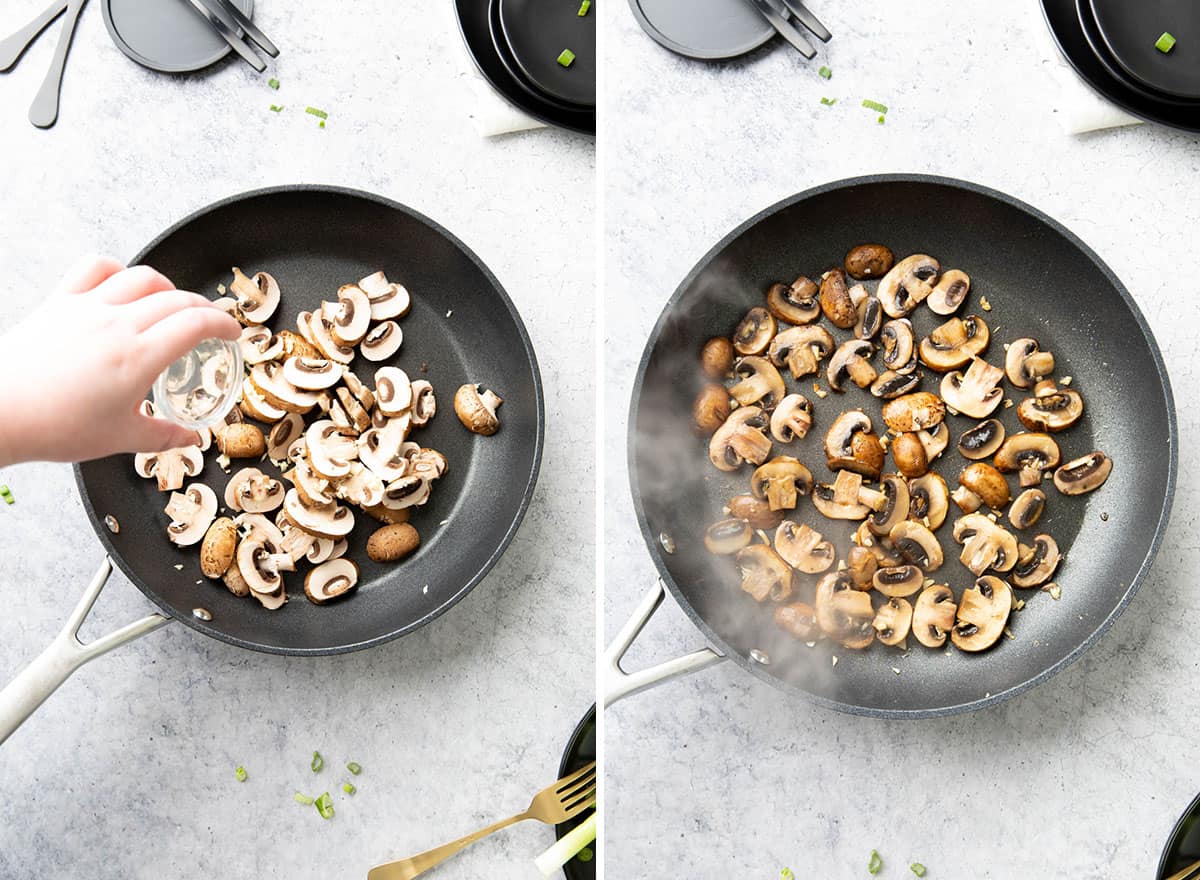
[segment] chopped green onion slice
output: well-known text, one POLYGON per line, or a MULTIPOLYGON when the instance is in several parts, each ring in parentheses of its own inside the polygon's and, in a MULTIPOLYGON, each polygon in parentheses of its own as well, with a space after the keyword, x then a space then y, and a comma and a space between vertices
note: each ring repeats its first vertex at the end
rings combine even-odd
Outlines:
POLYGON ((294 800, 298 803, 306 806, 314 804, 314 798, 311 797, 297 791, 294 795, 294 800))
POLYGON ((315 773, 320 771, 324 765, 324 759, 318 751, 314 751, 311 763, 311 770, 315 773))
POLYGON ((591 0, 582 0, 582 1, 577 14, 578 17, 583 17, 587 15, 591 5, 591 0))
POLYGON ((879 874, 883 866, 882 858, 876 850, 872 850, 868 867, 868 872, 873 875, 879 874))
POLYGON ((335 813, 330 794, 326 791, 315 800, 314 804, 317 810, 323 819, 331 819, 335 813))
POLYGON ((877 120, 878 125, 879 124, 885 124, 885 119, 887 118, 883 115, 880 115, 877 120))
POLYGON ((569 49, 564 49, 557 58, 557 63, 564 67, 570 67, 576 58, 575 53, 569 49))
POLYGON ((235 771, 235 775, 236 779, 240 782, 245 782, 248 776, 247 772, 243 766, 238 766, 235 771))
POLYGON ((795 875, 789 867, 786 867, 781 870, 781 875, 780 873, 781 880, 795 880, 795 875))
POLYGON ((326 124, 325 120, 321 120, 319 123, 319 128, 324 129, 326 128, 326 124))
POLYGON ((1163 34, 1159 37, 1155 43, 1155 47, 1161 52, 1165 54, 1170 52, 1176 43, 1176 38, 1168 32, 1163 32, 1163 34))
POLYGON ((346 766, 347 769, 351 774, 356 775, 360 774, 362 769, 361 765, 356 762, 349 762, 346 766))
POLYGON ((832 98, 822 97, 820 100, 821 104, 827 106, 834 106, 837 102, 837 98, 832 98))
POLYGON ((285 108, 281 105, 271 104, 269 109, 273 112, 278 113, 280 112, 285 108))
POLYGON ((865 98, 862 102, 863 107, 881 114, 886 114, 889 108, 885 105, 865 98))
POLYGON ((832 70, 827 66, 821 66, 818 72, 819 76, 827 80, 831 78, 832 74, 832 70))
POLYGON ((269 78, 268 83, 269 87, 277 91, 280 87, 280 81, 276 78, 269 78))
POLYGON ((345 782, 342 787, 343 791, 348 795, 354 795, 357 790, 355 786, 349 782, 345 782))
POLYGON ((307 106, 305 112, 309 114, 317 117, 322 120, 328 119, 328 113, 318 108, 307 106))
POLYGON ((585 847, 575 856, 579 861, 584 863, 592 861, 594 854, 593 850, 589 847, 585 847))
POLYGON ((909 866, 912 873, 918 877, 925 877, 927 870, 923 864, 919 863, 914 863, 909 866))

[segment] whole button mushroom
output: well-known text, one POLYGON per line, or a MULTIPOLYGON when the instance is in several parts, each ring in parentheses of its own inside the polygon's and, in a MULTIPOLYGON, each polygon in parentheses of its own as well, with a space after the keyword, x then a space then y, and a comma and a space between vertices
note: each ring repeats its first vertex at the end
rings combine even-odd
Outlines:
POLYGON ((206 578, 219 579, 229 570, 234 558, 238 541, 237 528, 233 520, 227 517, 220 517, 213 521, 205 534, 201 547, 201 571, 206 578))
POLYGON ((763 529, 772 529, 778 527, 784 516, 784 509, 774 509, 768 501, 751 494, 740 494, 731 497, 727 504, 728 511, 730 516, 746 521, 753 527, 763 529))
POLYGON ((925 447, 917 433, 913 432, 904 432, 897 435, 891 445, 891 452, 897 468, 902 475, 908 478, 917 478, 926 474, 929 467, 929 461, 925 447))
POLYGON ((823 275, 820 287, 820 305, 825 317, 835 326, 842 329, 854 328, 858 320, 858 313, 847 285, 845 272, 841 269, 833 269, 823 275))
POLYGON ((1011 494, 1006 479, 996 468, 984 462, 974 462, 961 471, 959 477, 960 486, 953 494, 953 499, 964 512, 971 513, 979 509, 981 504, 993 510, 1001 510, 1010 500, 1011 494))
POLYGON ((858 280, 863 280, 883 277, 893 267, 895 260, 893 252, 885 245, 868 243, 855 246, 847 253, 844 259, 844 266, 847 273, 852 277, 858 280))
POLYGON ((697 394, 692 406, 693 426, 703 436, 710 436, 725 422, 731 411, 730 399, 726 388, 720 384, 711 383, 704 385, 697 394))
POLYGON ((368 557, 377 562, 394 562, 412 554, 420 544, 419 532, 409 523, 402 524, 386 525, 378 529, 369 537, 366 548, 368 557))
POLYGON ((701 350, 701 365, 704 375, 710 379, 720 381, 732 370, 735 354, 734 348, 730 340, 724 337, 714 337, 707 340, 701 350))
POLYGON ((500 422, 495 410, 503 403, 503 399, 490 390, 481 391, 479 385, 467 383, 460 387, 455 394, 454 403, 455 411, 460 421, 466 428, 474 433, 486 436, 494 435, 500 429, 500 422))

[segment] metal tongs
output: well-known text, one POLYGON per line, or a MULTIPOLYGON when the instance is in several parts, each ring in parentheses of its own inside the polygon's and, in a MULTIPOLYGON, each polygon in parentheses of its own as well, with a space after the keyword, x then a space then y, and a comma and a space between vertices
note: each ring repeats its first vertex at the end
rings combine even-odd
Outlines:
POLYGON ((266 65, 249 43, 253 43, 269 56, 273 58, 279 56, 279 50, 275 45, 241 10, 229 0, 188 0, 191 4, 205 19, 208 23, 238 54, 243 60, 260 73, 265 70, 266 65))
POLYGON ((801 0, 781 0, 786 11, 781 11, 775 4, 775 0, 750 0, 767 21, 806 59, 812 59, 817 53, 812 44, 796 26, 793 22, 797 22, 823 42, 828 42, 833 36, 816 16, 809 10, 801 0))

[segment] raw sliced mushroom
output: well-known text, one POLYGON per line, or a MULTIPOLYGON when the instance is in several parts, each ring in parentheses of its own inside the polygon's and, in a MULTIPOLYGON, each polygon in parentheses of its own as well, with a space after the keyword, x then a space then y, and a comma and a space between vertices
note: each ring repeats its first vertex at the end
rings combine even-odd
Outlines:
MULTIPOLYGON (((337 401, 334 402, 341 410, 354 433, 358 433, 370 427, 372 423, 372 417, 347 387, 338 386, 335 390, 337 401)), ((337 409, 331 405, 330 416, 337 423, 335 416, 337 409)))
POLYGON ((230 291, 236 299, 241 316, 248 322, 254 324, 264 324, 273 314, 279 304, 281 296, 279 286, 273 276, 264 272, 258 272, 252 278, 248 277, 239 268, 233 267, 233 279, 229 286, 230 291))
POLYGON ((218 506, 216 497, 211 488, 202 483, 192 483, 183 493, 173 492, 164 511, 171 519, 167 532, 169 540, 176 545, 182 547, 194 545, 202 540, 216 516, 218 506))
POLYGON ((879 375, 877 379, 870 385, 870 391, 873 396, 884 399, 893 399, 914 391, 919 385, 922 377, 918 372, 902 373, 891 370, 887 370, 879 375))
POLYGON ((342 367, 331 360, 294 356, 284 362, 282 372, 283 378, 297 388, 305 390, 323 390, 336 384, 342 379, 342 367))
POLYGON ((1005 473, 1018 472, 1021 487, 1036 487, 1042 482, 1044 473, 1058 466, 1060 459, 1060 450, 1058 444, 1049 434, 1038 432, 1022 432, 1013 435, 1003 442, 996 453, 994 463, 998 470, 1005 473))
POLYGON ((890 400, 882 406, 882 416, 889 429, 894 433, 913 432, 934 428, 944 421, 946 409, 942 401, 934 393, 921 391, 909 394, 890 400))
POLYGON ((496 411, 503 402, 502 398, 490 390, 481 390, 480 385, 468 383, 460 387, 455 394, 454 407, 459 420, 469 431, 484 436, 494 435, 500 429, 500 421, 496 411))
POLYGON ((961 434, 958 441, 958 450, 963 457, 972 460, 982 460, 996 453, 1005 440, 1005 428, 999 420, 992 418, 983 421, 973 427, 968 429, 961 434))
POLYGON ((836 552, 832 544, 818 532, 806 524, 799 524, 785 519, 779 526, 775 534, 774 545, 776 552, 793 568, 803 573, 814 574, 827 570, 835 562, 836 552))
POLYGON ((875 638, 874 622, 875 614, 869 593, 855 589, 852 581, 845 571, 828 573, 821 578, 816 588, 815 607, 817 623, 823 633, 845 647, 856 650, 868 648, 875 638))
POLYGON ((814 504, 822 515, 830 519, 862 520, 873 510, 863 499, 864 492, 861 475, 847 470, 838 470, 834 484, 816 483, 813 490, 812 497, 814 504))
POLYGON ((383 272, 379 271, 360 280, 357 285, 368 295, 371 309, 371 319, 377 321, 401 317, 408 313, 411 306, 411 296, 404 285, 389 281, 383 272))
POLYGON ((1018 550, 1016 537, 985 515, 973 512, 955 521, 953 529, 953 539, 964 546, 959 560, 978 577, 990 568, 1001 573, 1012 569, 1017 562, 1018 550))
POLYGON ((1005 370, 1008 380, 1016 387, 1024 389, 1053 374, 1055 367, 1055 360, 1052 353, 1041 351, 1038 341, 1032 338, 1023 338, 1013 341, 1008 347, 1005 360, 1005 370))
POLYGON ((750 309, 737 326, 732 336, 733 347, 737 353, 743 356, 761 355, 766 351, 777 330, 777 323, 775 318, 765 307, 755 307, 750 309))
POLYGON ((1010 572, 1009 579, 1013 587, 1028 588, 1043 585, 1052 577, 1061 559, 1061 555, 1057 544, 1052 537, 1046 534, 1039 534, 1034 539, 1033 546, 1019 545, 1017 563, 1010 572))
POLYGON ((1033 527, 1040 518, 1045 508, 1047 498, 1044 492, 1038 488, 1027 488, 1014 499, 1008 511, 1008 518, 1012 526, 1020 531, 1033 527))
POLYGON ((330 333, 334 340, 344 346, 357 345, 367 334, 372 318, 372 307, 367 294, 356 285, 344 285, 337 291, 338 303, 329 316, 331 323, 330 333))
POLYGON ((362 463, 387 483, 407 475, 409 465, 408 458, 405 454, 406 441, 403 433, 388 429, 372 428, 360 435, 356 441, 358 458, 362 463))
POLYGON ((1084 404, 1081 394, 1073 388, 1059 388, 1053 380, 1041 380, 1034 387, 1034 396, 1024 400, 1017 406, 1017 416, 1028 431, 1057 432, 1065 430, 1075 424, 1083 414, 1084 404))
POLYGON ((957 612, 957 621, 951 633, 951 639, 955 646, 964 652, 977 652, 987 649, 997 642, 1004 630, 1012 607, 1013 599, 1010 587, 1006 582, 995 576, 982 576, 977 579, 974 586, 964 591, 957 612))
POLYGON ((411 408, 413 401, 412 384, 407 374, 399 368, 388 365, 377 370, 374 376, 376 405, 379 412, 388 417, 398 416, 411 408))
POLYGON ((284 509, 288 516, 296 525, 315 536, 334 539, 339 539, 349 534, 354 524, 354 516, 348 507, 335 504, 325 510, 310 510, 300 503, 296 490, 293 488, 285 494, 284 509))
POLYGON ((897 524, 902 523, 909 515, 910 497, 907 482, 898 474, 884 474, 880 480, 880 491, 884 494, 885 504, 870 514, 866 522, 869 530, 876 535, 889 535, 897 524))
POLYGON ((815 609, 809 604, 802 602, 797 602, 779 606, 775 609, 774 616, 775 625, 802 642, 814 642, 821 636, 821 630, 817 623, 815 609))
POLYGON ((913 611, 911 604, 905 598, 891 597, 878 611, 873 622, 877 640, 884 645, 893 646, 903 645, 911 630, 913 611))
POLYGON ((322 563, 313 568, 305 577, 304 588, 307 598, 315 604, 322 605, 334 599, 345 595, 357 586, 359 574, 358 566, 352 561, 344 558, 337 558, 322 563))
POLYGON ((376 406, 376 397, 372 390, 365 385, 350 368, 343 368, 343 382, 347 388, 364 409, 370 410, 376 406))
POLYGON ((395 321, 389 320, 380 323, 370 330, 360 344, 359 349, 363 357, 369 361, 376 362, 384 361, 394 356, 401 346, 403 341, 403 334, 401 328, 395 321))
POLYGON ((242 579, 249 589, 251 595, 269 610, 276 610, 287 602, 287 597, 277 560, 277 554, 273 554, 260 537, 247 537, 240 541, 236 554, 236 566, 242 579))
POLYGON ((765 499, 772 511, 795 509, 799 497, 809 495, 813 487, 813 478, 809 469, 795 458, 788 456, 777 456, 756 469, 751 480, 751 491, 756 498, 765 499))
POLYGON ((910 480, 908 484, 910 500, 909 509, 909 518, 925 525, 931 530, 939 529, 944 522, 949 508, 949 492, 945 479, 938 474, 930 473, 916 479, 910 480))
POLYGON ((896 524, 889 533, 889 539, 903 558, 911 564, 916 566, 926 573, 934 571, 941 567, 944 561, 943 551, 938 540, 931 530, 919 522, 907 520, 896 524))
POLYGON ((830 470, 849 470, 872 479, 877 478, 881 471, 885 454, 878 437, 874 434, 869 416, 860 410, 853 410, 842 413, 834 420, 826 434, 824 448, 830 470))
POLYGON ((882 362, 886 369, 900 373, 912 373, 917 364, 916 355, 915 334, 910 320, 906 318, 890 320, 882 326, 880 333, 880 342, 883 351, 882 362))
POLYGON ((930 368, 940 372, 946 372, 961 368, 987 349, 990 339, 990 331, 985 321, 977 315, 970 315, 965 318, 952 318, 932 331, 930 335, 921 341, 918 350, 920 360, 930 368))
POLYGON ((283 329, 277 334, 283 348, 282 358, 297 356, 314 358, 322 357, 320 350, 308 339, 288 329, 283 329))
POLYGON ((778 283, 771 286, 767 295, 767 309, 777 319, 793 325, 807 325, 817 320, 821 312, 818 296, 818 285, 806 276, 800 276, 790 286, 778 283))
POLYGON ((850 329, 856 326, 858 314, 848 288, 845 272, 838 267, 827 272, 822 277, 819 296, 821 309, 826 318, 835 326, 842 329, 850 329))
POLYGON ((713 465, 723 471, 735 471, 746 461, 757 465, 765 461, 771 452, 772 442, 764 433, 768 425, 766 414, 759 407, 742 407, 733 411, 725 422, 712 436, 709 446, 709 458, 713 465))
POLYGON ((175 491, 182 487, 186 479, 198 475, 203 468, 204 460, 199 445, 175 448, 156 453, 140 453, 134 456, 135 473, 144 478, 156 478, 158 491, 175 491))
POLYGON ((357 461, 352 463, 350 473, 338 483, 336 491, 339 498, 361 507, 369 507, 382 503, 385 487, 380 477, 357 461))
POLYGON ((704 543, 707 550, 714 555, 730 555, 748 546, 753 540, 755 533, 751 525, 743 519, 727 518, 712 524, 705 531, 704 543))
POLYGON ((1112 461, 1104 452, 1096 451, 1066 463, 1057 469, 1054 474, 1054 484, 1063 495, 1079 495, 1098 489, 1107 479, 1112 469, 1112 461))
POLYGON ((730 340, 725 337, 713 337, 708 339, 702 347, 700 360, 702 371, 707 378, 714 381, 721 381, 731 372, 736 353, 730 340))
POLYGON ((767 544, 754 544, 736 552, 735 561, 742 577, 742 589, 758 602, 766 601, 785 602, 793 593, 793 572, 786 562, 767 544))
POLYGON ((890 317, 899 318, 907 316, 931 294, 940 272, 940 265, 935 258, 922 254, 913 254, 899 261, 884 275, 877 289, 877 294, 885 311, 890 317))
POLYGON ((793 393, 783 397, 773 411, 770 418, 770 428, 773 439, 781 443, 790 443, 796 439, 804 439, 813 423, 812 404, 803 394, 793 393))
POLYGON ((1012 496, 1005 477, 993 466, 984 462, 974 462, 962 470, 959 475, 959 489, 955 490, 952 497, 956 504, 967 513, 975 512, 981 504, 993 510, 1002 510, 1012 496))
POLYGON ((412 383, 413 402, 411 412, 412 424, 419 427, 425 425, 436 416, 436 399, 433 387, 427 380, 417 380, 412 383))
POLYGON ((826 372, 827 382, 834 391, 845 391, 844 384, 848 379, 861 388, 868 388, 875 380, 878 374, 870 362, 873 347, 868 340, 852 339, 840 344, 830 359, 826 372))
POLYGON ((777 334, 772 340, 768 349, 768 355, 772 363, 778 367, 787 366, 793 378, 798 379, 818 372, 820 361, 829 355, 835 346, 833 336, 821 326, 811 325, 789 328, 777 334))
POLYGON ((693 424, 697 432, 703 436, 711 436, 727 419, 732 409, 727 389, 722 385, 711 383, 703 386, 697 394, 692 407, 693 424))
POLYGON ((892 251, 884 245, 867 243, 853 247, 846 255, 844 259, 844 266, 847 273, 856 279, 861 280, 883 277, 893 267, 895 259, 892 251))
POLYGON ((929 308, 936 314, 945 316, 950 315, 957 311, 965 300, 970 288, 970 279, 966 273, 956 269, 952 269, 944 272, 926 301, 929 308))
POLYGON ((236 473, 227 484, 224 494, 224 499, 227 507, 235 512, 265 513, 276 509, 282 504, 285 492, 283 484, 264 474, 258 468, 243 468, 236 473))
POLYGON ((243 379, 240 406, 243 413, 251 419, 270 424, 276 423, 288 415, 288 411, 270 404, 254 385, 249 377, 243 379))
POLYGON ((729 393, 742 406, 759 405, 766 409, 771 409, 784 397, 785 391, 784 381, 778 370, 767 358, 756 356, 750 356, 739 359, 734 366, 734 373, 740 380, 729 389, 729 393))
POLYGON ((288 449, 295 440, 303 436, 304 428, 304 421, 301 415, 293 413, 287 413, 282 419, 273 426, 267 438, 267 456, 274 461, 282 461, 286 459, 288 449))
POLYGON ((871 590, 873 583, 873 577, 878 568, 878 561, 873 553, 867 548, 855 546, 847 552, 846 561, 847 570, 857 589, 862 590, 871 590))
POLYGON ((311 424, 305 434, 309 461, 317 474, 328 480, 335 480, 347 476, 350 471, 350 465, 359 453, 355 438, 336 426, 330 420, 318 420, 311 424))
POLYGON ((979 358, 973 358, 966 373, 950 372, 943 377, 940 390, 942 398, 948 408, 971 418, 982 419, 991 414, 1003 399, 1003 389, 998 386, 1004 375, 1003 371, 979 358))
POLYGON ((902 564, 902 565, 879 568, 874 574, 872 584, 875 590, 888 597, 905 597, 910 596, 920 591, 924 582, 924 576, 920 568, 912 564, 902 564))
POLYGON ((293 484, 296 490, 301 504, 311 510, 322 510, 332 507, 335 502, 334 489, 330 481, 322 477, 313 470, 307 456, 295 463, 294 468, 285 475, 293 484))
POLYGON ((726 506, 730 516, 747 521, 752 527, 760 529, 774 529, 781 523, 784 517, 784 510, 773 509, 764 499, 759 498, 752 494, 739 494, 730 498, 726 506))
POLYGON ((430 480, 414 475, 408 475, 394 480, 386 485, 382 503, 387 507, 399 509, 424 505, 430 498, 432 485, 430 480))
MULTIPOLYGON (((353 346, 341 344, 333 335, 333 322, 325 315, 324 311, 313 313, 308 322, 308 327, 313 343, 324 358, 331 360, 343 365, 350 364, 356 354, 353 346)), ((367 344, 370 334, 362 341, 362 349, 364 356, 370 358, 367 354, 367 344)))
POLYGON ((929 466, 929 460, 925 446, 921 441, 920 436, 914 432, 903 432, 896 436, 891 444, 891 452, 897 468, 902 475, 908 478, 917 478, 927 474, 929 466))
POLYGON ((944 645, 951 630, 955 626, 957 609, 953 593, 946 584, 934 584, 924 589, 919 596, 914 607, 912 622, 912 632, 921 644, 929 648, 939 648, 944 645))
POLYGON ((272 361, 256 365, 250 371, 250 382, 263 398, 272 406, 287 412, 306 413, 316 406, 319 392, 298 388, 285 378, 282 365, 277 362, 272 361))
POLYGON ((284 353, 284 341, 264 325, 253 324, 244 328, 238 340, 238 346, 244 362, 249 365, 253 365, 278 358, 284 353))

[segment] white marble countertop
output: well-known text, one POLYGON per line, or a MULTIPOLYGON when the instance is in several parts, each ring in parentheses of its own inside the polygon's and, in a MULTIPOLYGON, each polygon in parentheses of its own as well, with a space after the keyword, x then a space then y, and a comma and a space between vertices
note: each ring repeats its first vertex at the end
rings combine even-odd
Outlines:
MULTIPOLYGON (((1180 622, 1197 620, 1200 596, 1194 588, 1200 548, 1190 526, 1199 512, 1195 437, 1200 411, 1195 393, 1196 279, 1188 267, 1200 213, 1195 182, 1200 156, 1194 136, 1147 125, 1073 138, 1062 133, 1048 107, 1056 85, 1036 62, 1031 15, 1004 13, 987 1, 837 4, 815 0, 810 4, 836 35, 818 60, 809 64, 779 42, 735 64, 702 64, 675 57, 643 35, 623 2, 607 19, 607 371, 605 636, 610 639, 656 575, 631 511, 625 464, 625 418, 640 349, 663 304, 694 263, 735 225, 773 202, 818 183, 865 173, 912 170, 961 177, 1003 190, 1057 217, 1095 249, 1132 290, 1161 344, 1176 392, 1181 438, 1180 487, 1162 553, 1128 612, 1082 661, 1034 691, 988 711, 943 720, 897 723, 840 715, 788 697, 728 664, 618 703, 606 715, 606 852, 609 877, 777 878, 785 865, 801 878, 865 878, 869 851, 878 848, 887 863, 880 877, 907 878, 910 860, 927 864, 930 878, 1150 878, 1172 823, 1200 787, 1193 725, 1199 652, 1180 622), (863 97, 889 104, 886 126, 859 105, 863 97), (919 744, 938 743, 939 766, 930 769, 919 744), (834 70, 829 83, 816 76, 822 62, 834 70), (819 104, 820 96, 840 98, 833 108, 819 104)), ((699 647, 700 634, 669 599, 628 659, 634 667, 699 647)))
MULTIPOLYGON (((58 127, 38 132, 24 118, 48 64, 57 34, 48 32, 0 83, 5 176, 0 257, 9 272, 0 289, 0 315, 11 321, 80 253, 98 251, 129 258, 164 227, 211 201, 248 189, 282 183, 333 183, 371 190, 406 203, 450 228, 490 266, 517 304, 538 350, 545 385, 548 431, 540 483, 526 520, 505 558, 465 601, 429 626, 395 643, 347 656, 306 660, 245 653, 174 624, 83 669, 1 748, 0 877, 361 877, 374 864, 433 846, 525 807, 531 794, 554 779, 561 750, 578 719, 592 702, 593 432, 576 414, 593 410, 592 325, 592 225, 594 165, 592 140, 547 130, 483 141, 474 132, 465 62, 452 4, 260 1, 257 19, 284 52, 263 78, 233 60, 197 77, 167 77, 144 71, 122 56, 109 40, 97 1, 86 7, 68 64, 58 127), (337 817, 328 823, 291 800, 295 789, 338 794, 337 817), (365 767, 352 801, 338 791, 347 759, 365 767), (331 112, 325 131, 301 110, 310 103, 331 112), (332 769, 315 778, 306 768, 316 747, 332 769), (239 763, 250 773, 244 785, 232 778, 239 763), (265 84, 271 74, 283 83, 276 93, 265 84), (560 319, 569 297, 573 321, 560 319)), ((0 511, 0 596, 0 683, 12 677, 58 630, 102 556, 65 465, 24 465, 1 472, 17 503, 0 511)), ((525 824, 479 845, 447 865, 437 876, 533 878, 532 857, 554 840, 550 829, 525 824)), ((97 635, 148 612, 152 605, 116 574, 84 632, 97 635)), ((14 0, 1 14, 0 32, 10 32, 44 6, 44 0, 14 0)))

